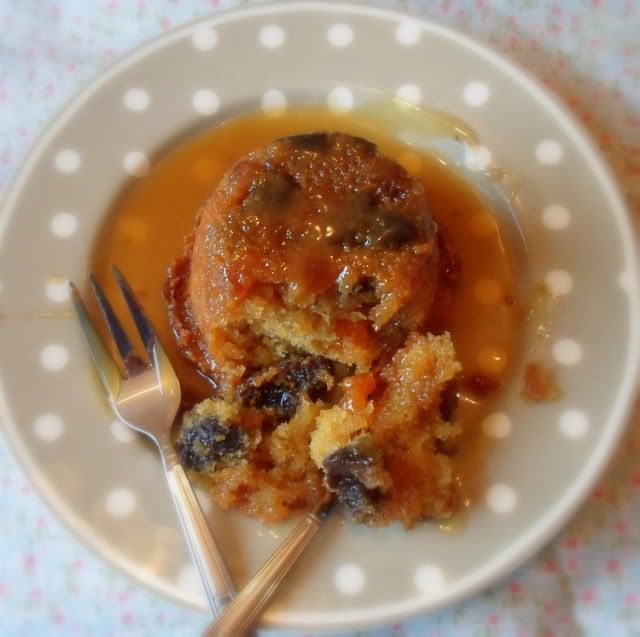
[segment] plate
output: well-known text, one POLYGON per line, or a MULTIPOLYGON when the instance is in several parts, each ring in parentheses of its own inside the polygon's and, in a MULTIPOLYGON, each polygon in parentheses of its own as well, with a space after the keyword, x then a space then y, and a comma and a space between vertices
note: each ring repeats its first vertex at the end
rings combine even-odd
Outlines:
MULTIPOLYGON (((492 51, 454 31, 405 14, 358 5, 306 2, 258 6, 220 14, 162 35, 113 65, 69 103, 35 145, 9 190, 0 217, 0 353, 0 416, 10 443, 39 492, 67 525, 102 557, 143 584, 183 604, 205 610, 205 602, 175 519, 156 454, 111 418, 96 385, 78 329, 70 313, 65 280, 84 278, 93 240, 112 201, 148 157, 158 157, 178 137, 241 112, 308 102, 347 110, 373 95, 394 94, 458 116, 476 129, 482 146, 474 147, 474 163, 492 161, 521 177, 514 223, 526 246, 526 277, 530 287, 544 280, 552 298, 543 336, 534 320, 523 327, 524 350, 510 385, 504 388, 481 427, 494 444, 486 468, 486 489, 455 532, 447 533, 430 524, 406 532, 395 527, 375 531, 332 519, 305 556, 265 618, 265 624, 314 629, 342 628, 387 623, 448 604, 491 584, 532 555, 564 524, 592 487, 622 432, 636 379, 640 322, 636 257, 625 206, 599 153, 573 118, 537 82, 492 51), (564 394, 559 401, 531 407, 519 398, 521 369, 533 344, 556 370, 564 394)), ((270 527, 208 507, 208 517, 241 586, 277 546, 291 524, 270 527)))

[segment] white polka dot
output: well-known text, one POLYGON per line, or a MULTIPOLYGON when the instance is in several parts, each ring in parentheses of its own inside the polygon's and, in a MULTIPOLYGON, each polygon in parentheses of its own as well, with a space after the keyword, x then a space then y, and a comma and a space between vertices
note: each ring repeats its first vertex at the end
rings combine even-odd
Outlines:
POLYGON ((328 29, 327 38, 330 44, 337 47, 344 47, 349 45, 353 41, 354 35, 352 28, 345 24, 334 24, 328 29))
POLYGON ((357 594, 363 590, 365 582, 365 576, 363 571, 359 566, 352 564, 346 564, 341 566, 336 570, 335 577, 335 584, 338 591, 348 595, 357 594))
POLYGON ((562 365, 571 366, 580 362, 583 356, 582 346, 575 340, 569 338, 565 338, 557 341, 552 348, 552 353, 556 362, 562 365))
POLYGON ((131 490, 124 488, 116 488, 107 495, 105 502, 105 507, 108 513, 115 517, 125 517, 131 514, 135 510, 137 503, 135 494, 131 490))
POLYGON ((569 438, 581 438, 587 433, 589 426, 589 421, 587 416, 583 411, 576 409, 568 409, 562 413, 559 419, 559 428, 564 435, 569 438))
POLYGON ((418 104, 422 98, 422 94, 421 90, 417 85, 413 84, 405 84, 400 86, 399 86, 395 93, 397 98, 402 101, 408 103, 412 105, 418 104))
POLYGON ((115 440, 121 443, 129 443, 133 441, 136 437, 135 431, 121 421, 116 419, 111 422, 110 429, 111 433, 115 440))
POLYGON ((40 439, 47 442, 51 442, 56 440, 61 437, 64 432, 64 424, 61 418, 54 414, 47 413, 37 417, 34 423, 34 434, 40 439))
POLYGON ((212 49, 218 44, 218 36, 216 31, 209 25, 200 25, 195 27, 192 33, 192 43, 195 48, 201 51, 207 51, 212 49))
POLYGON ((123 159, 123 167, 126 172, 133 176, 140 177, 144 176, 149 173, 150 163, 146 154, 141 151, 134 150, 127 153, 126 154, 123 159))
POLYGON ((202 115, 213 115, 218 109, 220 104, 218 96, 211 89, 199 89, 193 96, 192 102, 195 110, 202 115))
POLYGON ((495 512, 501 514, 511 513, 516 507, 517 503, 517 496, 513 488, 507 485, 501 484, 497 484, 490 487, 487 492, 486 497, 487 503, 490 509, 495 512))
POLYGON ((69 292, 68 281, 64 279, 55 278, 48 281, 45 286, 45 292, 47 297, 52 301, 58 303, 65 303, 69 298, 69 292))
POLYGON ((403 22, 402 22, 396 27, 395 36, 399 43, 406 46, 411 46, 417 44, 421 37, 422 32, 418 22, 408 20, 403 22))
POLYGON ((65 238, 72 236, 77 231, 78 223, 76 216, 69 212, 60 212, 53 216, 49 226, 52 233, 58 237, 65 238))
POLYGON ((491 152, 485 146, 477 145, 465 147, 465 154, 464 161, 465 165, 469 170, 476 171, 484 171, 490 166, 492 159, 491 152))
POLYGON ((260 30, 259 37, 261 44, 265 47, 271 49, 279 48, 283 45, 285 38, 284 30, 279 25, 267 25, 260 30))
POLYGON ((512 428, 512 423, 510 418, 505 413, 499 412, 495 412, 486 416, 482 423, 482 429, 485 435, 491 438, 498 439, 502 439, 507 437, 510 435, 512 428))
POLYGON ((150 96, 146 91, 140 88, 133 88, 126 92, 123 97, 123 103, 127 109, 133 112, 141 112, 147 109, 150 103, 150 96))
POLYGON ((40 362, 44 368, 50 371, 56 371, 61 369, 67 365, 69 358, 69 352, 65 347, 59 344, 50 344, 43 348, 40 354, 40 362))
POLYGON ((489 305, 497 303, 500 299, 502 295, 502 291, 498 282, 490 278, 481 278, 476 283, 474 287, 474 297, 481 303, 489 305))
POLYGON ((354 100, 352 92, 347 87, 336 87, 329 92, 328 99, 328 107, 334 112, 339 113, 346 112, 352 109, 354 104, 354 100))
POLYGON ((277 89, 268 89, 263 95, 261 101, 261 105, 264 112, 271 115, 280 115, 286 110, 287 100, 285 94, 281 91, 277 89))
POLYGON ((557 164, 561 159, 563 155, 563 150, 561 145, 555 140, 543 140, 537 144, 535 151, 536 158, 540 164, 549 165, 557 164))
POLYGON ((484 82, 478 81, 472 81, 465 85, 463 91, 463 98, 467 104, 474 107, 478 107, 484 105, 488 100, 490 96, 490 91, 488 86, 484 82))
POLYGON ((81 158, 78 152, 73 149, 62 149, 55 155, 54 164, 57 170, 62 173, 68 174, 76 172, 79 168, 81 164, 81 158))
POLYGON ((629 291, 631 284, 631 276, 629 270, 624 270, 618 275, 618 279, 617 281, 620 288, 625 291, 629 291))
POLYGON ((571 215, 569 211, 565 206, 558 204, 549 204, 542 210, 542 223, 548 228, 554 230, 560 230, 566 228, 570 223, 571 219, 571 215))
POLYGON ((421 565, 416 571, 414 578, 414 583, 417 589, 422 593, 431 597, 439 594, 444 589, 445 579, 442 570, 436 566, 432 565, 421 565))
POLYGON ((206 599, 202 582, 197 569, 194 564, 186 564, 180 571, 178 577, 178 585, 181 591, 184 591, 192 596, 202 600, 206 599))
POLYGON ((555 297, 564 296, 570 293, 573 287, 573 280, 571 274, 563 270, 552 270, 545 277, 545 284, 551 295, 555 297))

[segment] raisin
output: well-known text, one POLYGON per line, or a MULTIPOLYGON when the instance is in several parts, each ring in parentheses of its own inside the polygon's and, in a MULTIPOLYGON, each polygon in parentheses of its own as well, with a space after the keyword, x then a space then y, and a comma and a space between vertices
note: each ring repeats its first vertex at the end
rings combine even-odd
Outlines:
POLYGON ((363 521, 375 513, 375 503, 380 497, 380 491, 366 488, 363 484, 354 478, 347 476, 340 476, 334 480, 332 484, 329 484, 331 490, 336 492, 338 501, 344 505, 352 518, 361 520, 363 521))
POLYGON ((363 275, 359 278, 357 283, 353 286, 352 291, 353 294, 366 294, 375 293, 376 287, 376 281, 375 277, 363 275))
POLYGON ((317 132, 319 133, 302 134, 281 138, 282 141, 287 141, 295 148, 303 150, 319 151, 324 150, 329 146, 329 137, 327 133, 317 132))
POLYGON ((340 300, 342 307, 352 310, 357 310, 365 312, 369 311, 379 300, 376 292, 377 282, 375 277, 367 276, 361 276, 355 284, 351 286, 344 286, 341 292, 341 296, 340 300))
POLYGON ((379 489, 369 488, 365 485, 368 475, 375 466, 375 461, 371 456, 364 454, 356 447, 349 444, 326 457, 323 463, 327 486, 336 493, 338 500, 345 506, 352 517, 362 520, 373 514, 376 501, 382 496, 379 489))
POLYGON ((403 215, 388 209, 372 200, 370 195, 358 194, 352 198, 349 204, 348 216, 343 219, 340 229, 331 239, 332 243, 340 243, 344 249, 361 248, 379 248, 396 250, 416 240, 419 234, 416 225, 409 219, 403 215))
POLYGON ((440 395, 440 402, 439 409, 441 417, 445 422, 451 422, 455 414, 458 404, 459 395, 458 392, 459 388, 457 380, 452 380, 446 384, 440 395))
POLYGON ((258 386, 249 384, 240 388, 239 391, 240 397, 244 406, 256 408, 265 411, 271 415, 277 416, 278 420, 283 421, 290 420, 295 414, 300 403, 300 399, 297 393, 292 393, 291 389, 271 382, 267 382, 258 386))
POLYGON ((188 428, 184 428, 178 445, 178 450, 181 461, 185 466, 193 468, 198 471, 214 469, 218 461, 227 461, 234 457, 239 457, 248 445, 248 436, 239 426, 231 424, 227 425, 222 423, 219 419, 213 416, 206 416, 188 428))
POLYGON ((298 390, 306 392, 311 400, 317 400, 325 398, 328 390, 327 376, 332 376, 334 372, 334 366, 331 360, 321 356, 315 357, 294 357, 286 360, 285 372, 286 378, 290 380, 298 390))
POLYGON ((354 475, 361 474, 368 468, 373 467, 374 461, 372 457, 362 453, 362 451, 353 445, 348 445, 327 456, 323 463, 327 472, 339 475, 354 475))
POLYGON ((334 366, 330 360, 320 356, 300 356, 294 355, 285 359, 278 365, 250 376, 238 387, 238 397, 244 406, 263 410, 279 422, 290 420, 298 409, 304 395, 313 401, 325 399, 333 383, 334 366))
POLYGON ((413 222, 404 216, 396 213, 385 212, 378 219, 374 227, 374 231, 371 236, 372 245, 378 244, 385 248, 396 250, 414 241, 417 237, 417 229, 413 222))
POLYGON ((296 183, 286 174, 280 171, 274 170, 254 181, 250 188, 248 193, 242 203, 242 208, 245 213, 258 214, 265 212, 281 212, 286 209, 295 191, 298 187, 296 183))

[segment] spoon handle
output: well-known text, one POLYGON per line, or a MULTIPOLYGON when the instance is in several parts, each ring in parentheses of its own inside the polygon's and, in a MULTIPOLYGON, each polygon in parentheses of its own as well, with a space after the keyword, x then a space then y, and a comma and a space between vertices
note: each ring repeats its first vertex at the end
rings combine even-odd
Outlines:
POLYGON ((238 637, 245 634, 257 620, 276 592, 280 584, 313 538, 328 515, 333 503, 332 499, 326 499, 303 518, 254 577, 217 618, 202 637, 238 637))

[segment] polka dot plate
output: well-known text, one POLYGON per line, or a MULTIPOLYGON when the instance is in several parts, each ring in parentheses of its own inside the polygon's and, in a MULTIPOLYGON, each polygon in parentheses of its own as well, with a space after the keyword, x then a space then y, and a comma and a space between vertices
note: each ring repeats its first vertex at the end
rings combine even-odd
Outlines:
MULTIPOLYGON (((1 357, 0 418, 17 456, 46 500, 71 529, 109 562, 156 591, 202 611, 206 604, 175 519, 156 454, 113 419, 100 398, 81 337, 69 308, 65 279, 83 279, 93 239, 114 196, 177 136, 238 113, 262 108, 281 110, 294 103, 324 103, 334 110, 349 110, 371 94, 394 94, 459 116, 476 130, 482 143, 470 150, 469 166, 482 169, 491 161, 520 176, 515 215, 510 221, 525 244, 523 276, 530 288, 545 281, 550 296, 542 338, 533 321, 522 328, 525 346, 510 383, 499 395, 481 428, 493 446, 485 467, 484 490, 454 533, 427 524, 406 532, 396 527, 374 531, 331 518, 265 617, 266 624, 324 629, 385 623, 448 604, 492 583, 532 555, 565 522, 591 488, 623 429, 637 371, 639 318, 637 268, 625 207, 598 152, 566 111, 531 78, 488 49, 455 32, 406 15, 363 6, 308 2, 253 6, 222 14, 163 35, 115 64, 73 99, 37 142, 8 193, 0 217, 0 347, 1 357), (555 367, 564 394, 559 401, 531 407, 518 397, 522 368, 534 343, 542 359, 555 367)), ((291 524, 264 527, 239 515, 220 513, 203 500, 213 529, 241 586, 278 545, 291 524)))

